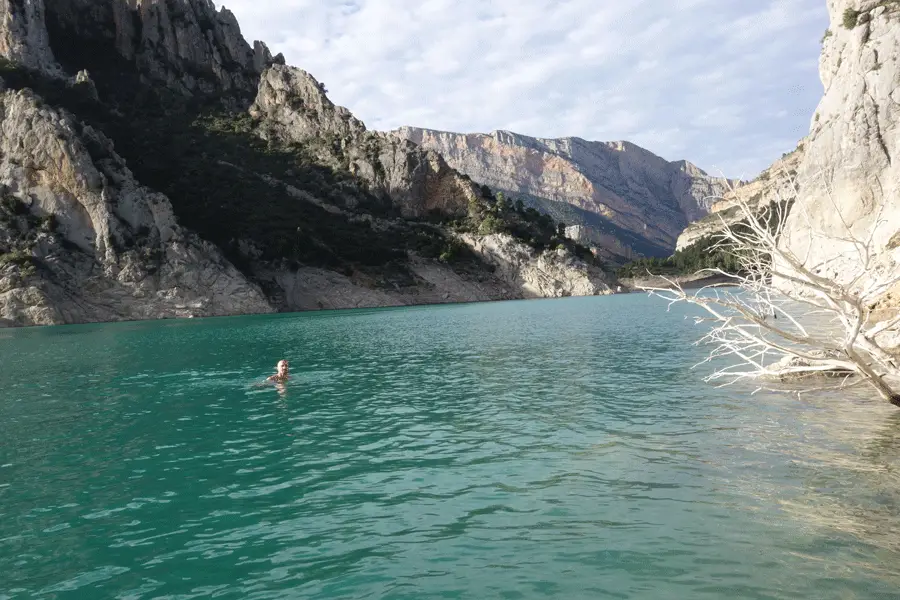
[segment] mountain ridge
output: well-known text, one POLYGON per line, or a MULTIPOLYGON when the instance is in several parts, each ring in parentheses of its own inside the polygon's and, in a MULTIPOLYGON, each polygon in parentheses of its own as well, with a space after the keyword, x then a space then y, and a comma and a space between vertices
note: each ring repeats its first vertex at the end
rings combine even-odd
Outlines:
MULTIPOLYGON (((487 133, 459 133, 406 126, 391 130, 392 134, 438 152, 456 169, 470 176, 477 182, 523 198, 532 205, 550 212, 547 201, 563 202, 595 214, 608 223, 628 231, 654 247, 656 255, 674 250, 678 234, 690 223, 705 216, 714 199, 740 182, 713 177, 686 159, 669 161, 630 141, 598 142, 575 136, 559 138, 541 138, 500 129, 487 133)), ((593 235, 595 242, 601 233, 610 234, 592 224, 581 222, 593 235)), ((622 254, 622 247, 610 247, 608 240, 599 244, 611 255, 622 254)))

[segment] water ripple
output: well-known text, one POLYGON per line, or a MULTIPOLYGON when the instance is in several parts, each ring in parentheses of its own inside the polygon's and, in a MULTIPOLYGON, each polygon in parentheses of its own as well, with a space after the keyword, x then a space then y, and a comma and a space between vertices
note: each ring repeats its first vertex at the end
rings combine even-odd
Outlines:
POLYGON ((705 387, 688 368, 698 359, 694 329, 645 298, 633 296, 567 300, 46 329, 0 338, 1 384, 8 394, 0 403, 0 599, 37 597, 184 598, 445 598, 449 597, 694 598, 896 598, 900 494, 900 417, 866 397, 796 399, 705 387), (295 380, 282 391, 256 385, 282 355, 294 364, 295 380))

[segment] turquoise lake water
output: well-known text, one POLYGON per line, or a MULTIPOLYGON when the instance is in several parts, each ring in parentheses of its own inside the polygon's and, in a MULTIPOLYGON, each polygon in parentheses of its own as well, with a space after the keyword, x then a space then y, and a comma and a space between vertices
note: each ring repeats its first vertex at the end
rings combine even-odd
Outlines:
POLYGON ((868 394, 795 397, 703 384, 706 367, 690 370, 706 350, 692 345, 701 332, 676 306, 670 314, 661 300, 637 295, 250 317, 0 330, 0 598, 266 598, 475 598, 895 599, 900 597, 900 412, 868 394), (292 363, 293 381, 283 389, 257 385, 283 356, 292 363))

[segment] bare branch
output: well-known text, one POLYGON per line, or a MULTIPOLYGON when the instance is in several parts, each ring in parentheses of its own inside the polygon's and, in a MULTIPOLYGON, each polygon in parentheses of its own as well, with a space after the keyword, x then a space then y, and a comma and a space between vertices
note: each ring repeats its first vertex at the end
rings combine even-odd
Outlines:
MULTIPOLYGON (((717 369, 704 378, 708 381, 724 381, 723 386, 746 380, 770 379, 779 380, 828 376, 841 378, 840 384, 820 389, 846 389, 868 382, 883 397, 900 406, 900 397, 887 382, 889 378, 900 380, 899 360, 875 343, 875 336, 900 327, 900 315, 873 325, 871 306, 884 292, 900 282, 900 275, 873 273, 875 229, 882 225, 885 202, 881 203, 868 234, 861 237, 852 230, 829 189, 828 194, 843 230, 838 236, 817 230, 806 206, 799 202, 800 217, 807 221, 809 238, 802 259, 780 240, 796 196, 783 197, 778 189, 775 193, 778 202, 755 208, 737 193, 734 197, 740 221, 730 224, 719 214, 720 229, 711 248, 734 258, 740 266, 737 274, 718 268, 699 269, 696 273, 722 276, 726 281, 705 286, 688 295, 675 279, 660 276, 670 287, 641 286, 644 291, 667 300, 669 309, 680 301, 700 307, 707 316, 694 317, 695 322, 713 325, 697 342, 714 347, 697 366, 714 361, 732 359, 738 363, 717 369), (811 265, 809 258, 813 240, 824 240, 853 249, 838 255, 854 266, 840 281, 827 276, 831 260, 811 265)), ((796 193, 796 182, 789 177, 790 188, 796 193)))

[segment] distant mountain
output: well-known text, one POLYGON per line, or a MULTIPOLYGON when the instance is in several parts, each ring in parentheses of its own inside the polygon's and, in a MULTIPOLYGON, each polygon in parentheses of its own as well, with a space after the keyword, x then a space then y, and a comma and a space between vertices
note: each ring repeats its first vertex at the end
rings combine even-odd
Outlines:
POLYGON ((495 131, 489 134, 462 134, 411 127, 403 127, 391 133, 442 155, 449 165, 473 179, 573 226, 571 230, 583 242, 598 246, 606 256, 626 260, 635 255, 670 255, 678 237, 688 224, 707 215, 710 207, 728 188, 728 180, 710 176, 686 160, 670 162, 630 142, 591 142, 579 138, 541 139, 504 131, 495 131))

